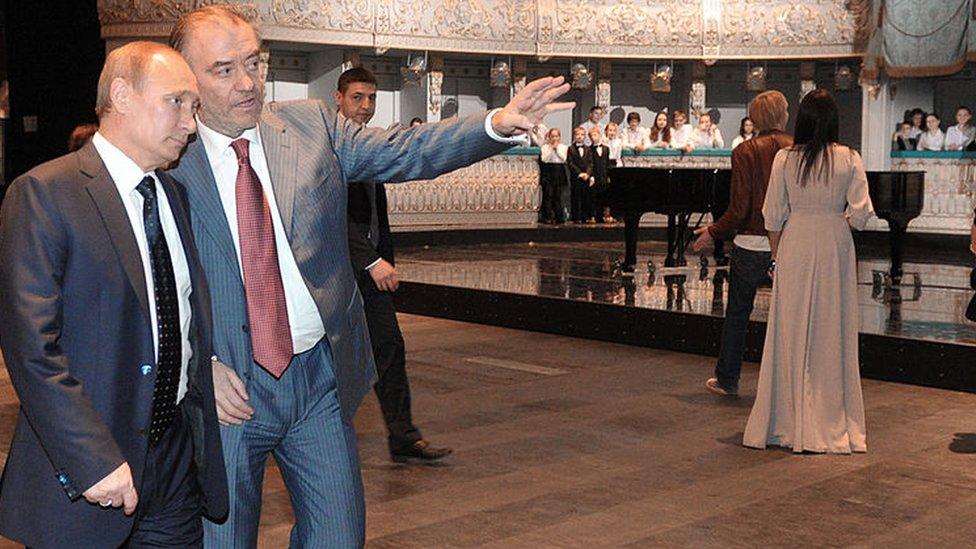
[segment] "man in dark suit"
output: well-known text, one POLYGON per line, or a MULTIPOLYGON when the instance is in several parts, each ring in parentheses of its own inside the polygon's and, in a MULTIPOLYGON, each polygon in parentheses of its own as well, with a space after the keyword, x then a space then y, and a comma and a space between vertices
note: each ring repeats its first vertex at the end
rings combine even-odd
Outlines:
POLYGON ((583 127, 573 128, 573 142, 569 145, 566 163, 570 174, 570 187, 571 197, 570 218, 575 223, 584 223, 588 218, 590 209, 592 209, 588 200, 590 173, 592 169, 591 150, 585 143, 586 131, 583 127))
MULTIPOLYGON (((350 254, 357 283, 361 293, 377 371, 377 380, 374 386, 388 432, 388 445, 391 458, 394 462, 435 461, 450 455, 451 448, 436 448, 424 439, 412 420, 410 389, 406 369, 404 340, 398 323, 392 295, 398 288, 399 274, 395 266, 394 252, 389 223, 386 193, 383 184, 354 184, 349 186, 348 215, 348 231, 350 254)), ((367 125, 375 113, 377 85, 376 77, 366 68, 353 68, 340 75, 335 99, 339 111, 343 116, 360 124, 367 125)))
POLYGON ((198 96, 195 78, 180 54, 161 44, 135 41, 109 53, 98 84, 99 132, 80 150, 38 166, 13 182, 0 213, 0 340, 12 384, 20 400, 20 410, 0 490, 0 534, 36 547, 201 547, 203 511, 217 520, 227 513, 227 491, 211 374, 211 322, 208 290, 190 229, 184 188, 158 169, 176 160, 195 126, 193 115, 198 96))
POLYGON ((181 17, 174 28, 169 42, 183 53, 199 82, 201 101, 198 119, 199 139, 189 145, 173 175, 188 183, 193 229, 210 286, 214 318, 214 383, 232 505, 226 523, 204 525, 207 547, 251 547, 257 544, 264 465, 273 454, 290 495, 295 521, 290 542, 295 547, 357 547, 365 543, 365 506, 353 419, 358 405, 375 381, 375 370, 362 302, 349 258, 347 206, 349 181, 373 183, 433 178, 505 150, 543 120, 545 113, 573 106, 552 102, 569 88, 560 78, 546 78, 527 84, 504 109, 411 128, 369 129, 339 115, 320 100, 265 103, 258 31, 228 6, 206 6, 181 17))

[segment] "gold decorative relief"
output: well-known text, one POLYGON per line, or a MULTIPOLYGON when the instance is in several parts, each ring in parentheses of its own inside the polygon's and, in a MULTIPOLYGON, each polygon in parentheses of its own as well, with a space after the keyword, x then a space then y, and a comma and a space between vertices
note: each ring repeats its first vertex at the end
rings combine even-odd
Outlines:
MULTIPOLYGON (((725 57, 773 58, 778 57, 856 55, 863 51, 863 42, 870 26, 869 0, 578 0, 239 0, 231 2, 259 22, 268 39, 373 48, 379 51, 398 49, 498 54, 523 54, 540 56, 717 59, 725 57)), ((174 20, 198 6, 227 0, 98 0, 103 36, 112 38, 165 36, 174 20)))

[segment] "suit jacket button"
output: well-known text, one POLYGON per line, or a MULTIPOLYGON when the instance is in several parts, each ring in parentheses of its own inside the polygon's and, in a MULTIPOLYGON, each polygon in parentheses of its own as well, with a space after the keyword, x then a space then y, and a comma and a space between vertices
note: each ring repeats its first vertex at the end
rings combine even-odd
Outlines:
POLYGON ((249 327, 247 324, 243 324, 242 327, 242 331, 245 333, 249 333, 249 327))
POLYGON ((143 376, 148 376, 152 371, 152 366, 149 364, 143 364, 141 367, 141 371, 143 376))

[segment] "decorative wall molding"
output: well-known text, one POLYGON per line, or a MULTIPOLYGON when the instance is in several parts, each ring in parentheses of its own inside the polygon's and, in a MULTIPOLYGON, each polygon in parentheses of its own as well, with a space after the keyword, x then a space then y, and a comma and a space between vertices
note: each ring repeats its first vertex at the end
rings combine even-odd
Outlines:
MULTIPOLYGON (((869 22, 859 7, 863 0, 662 0, 381 0, 231 0, 259 24, 265 39, 370 48, 383 52, 393 49, 569 57, 666 58, 680 59, 789 58, 861 55, 869 22)), ((183 13, 218 0, 98 0, 104 38, 166 37, 173 22, 183 13)))
POLYGON ((432 180, 386 186, 391 226, 442 225, 531 225, 535 223, 540 202, 539 179, 536 155, 498 155, 432 180))

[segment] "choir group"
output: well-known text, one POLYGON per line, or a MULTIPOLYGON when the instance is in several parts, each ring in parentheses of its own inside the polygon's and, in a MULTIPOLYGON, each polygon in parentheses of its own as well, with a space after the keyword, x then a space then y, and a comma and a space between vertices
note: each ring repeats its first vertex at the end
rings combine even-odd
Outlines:
MULTIPOLYGON (((687 123, 688 117, 684 111, 676 110, 669 116, 666 110, 656 113, 652 127, 642 126, 640 113, 631 111, 626 117, 626 127, 621 130, 615 122, 609 122, 601 128, 600 121, 604 115, 603 107, 593 106, 585 122, 573 129, 571 144, 563 144, 560 130, 556 128, 549 129, 540 148, 540 184, 543 194, 538 218, 542 223, 562 224, 568 220, 577 223, 609 223, 614 221, 606 204, 606 192, 609 182, 607 169, 619 165, 622 151, 629 150, 637 154, 647 150, 668 149, 689 153, 697 149, 725 149, 725 141, 719 128, 713 121, 711 113, 703 112, 698 115, 698 125, 694 127, 687 123), (570 190, 570 203, 568 217, 562 201, 563 189, 567 185, 570 190)), ((754 136, 753 122, 747 117, 741 120, 738 134, 731 143, 732 149, 754 136)))
POLYGON ((926 113, 919 107, 905 113, 904 120, 896 124, 896 130, 892 138, 893 150, 947 151, 976 150, 976 128, 972 123, 972 113, 969 107, 961 106, 956 109, 955 118, 957 124, 943 131, 941 117, 936 113, 926 113))

